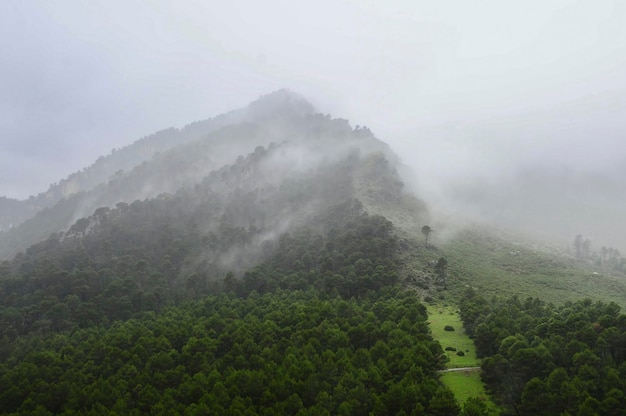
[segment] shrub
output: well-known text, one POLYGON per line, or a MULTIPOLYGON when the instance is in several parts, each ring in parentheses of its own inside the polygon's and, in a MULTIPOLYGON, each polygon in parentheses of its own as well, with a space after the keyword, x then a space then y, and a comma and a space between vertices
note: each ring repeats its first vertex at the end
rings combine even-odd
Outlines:
POLYGON ((429 290, 429 285, 426 283, 421 281, 417 281, 416 283, 415 281, 415 285, 423 289, 429 290))
POLYGON ((457 351, 457 356, 465 356, 465 354, 462 350, 458 350, 460 351, 457 351))
POLYGON ((447 351, 456 351, 458 350, 454 347, 449 346, 444 349, 447 351))
POLYGON ((445 331, 455 331, 455 330, 452 326, 448 325, 447 324, 444 328, 445 331))

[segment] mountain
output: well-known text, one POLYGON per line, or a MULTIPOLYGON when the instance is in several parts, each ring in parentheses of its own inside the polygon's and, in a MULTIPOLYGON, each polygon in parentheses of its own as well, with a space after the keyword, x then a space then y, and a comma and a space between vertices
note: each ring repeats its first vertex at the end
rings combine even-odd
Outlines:
MULTIPOLYGON (((293 251, 290 245, 312 245, 304 252, 295 252, 280 264, 291 265, 300 256, 308 253, 307 260, 294 268, 337 274, 339 270, 351 284, 321 283, 332 279, 328 276, 307 278, 311 284, 331 286, 341 294, 353 293, 356 281, 376 279, 367 284, 370 289, 400 279, 396 266, 387 263, 394 257, 395 237, 388 219, 403 218, 419 223, 429 217, 424 204, 406 193, 397 171, 400 162, 387 145, 377 139, 368 128, 352 128, 347 121, 313 112, 311 106, 298 95, 281 90, 253 102, 245 111, 247 122, 239 118, 207 135, 175 146, 89 190, 79 192, 38 213, 35 217, 2 234, 3 254, 28 247, 3 264, 0 279, 8 284, 2 293, 30 293, 22 307, 29 302, 42 303, 42 296, 52 295, 60 300, 75 292, 76 282, 80 282, 80 298, 101 316, 116 319, 127 307, 112 308, 101 303, 111 285, 125 287, 127 292, 114 290, 121 297, 149 299, 159 305, 222 290, 226 274, 238 279, 248 276, 250 270, 293 251), (340 256, 325 244, 335 245, 351 233, 346 224, 374 239, 371 247, 343 247, 344 253, 340 256), (347 270, 354 261, 365 256, 363 269, 347 270), (379 269, 373 266, 379 256, 379 269), (368 270, 365 277, 356 272, 368 270)), ((26 332, 38 319, 21 326, 26 332)), ((245 283, 238 291, 247 291, 245 283)))
MULTIPOLYGON (((483 361, 484 379, 505 412, 531 415, 549 409, 550 414, 618 414, 626 396, 624 377, 626 318, 619 313, 626 294, 626 261, 615 248, 594 249, 582 235, 568 251, 525 239, 491 224, 470 224, 428 209, 427 204, 406 190, 401 174, 406 168, 388 146, 365 127, 352 127, 347 120, 317 113, 307 101, 286 90, 262 97, 245 108, 178 131, 149 136, 74 175, 76 190, 37 212, 32 218, 0 234, 0 386, 0 413, 13 414, 391 414, 489 414, 482 396, 460 401, 439 378, 447 359, 441 344, 432 338, 423 302, 456 305, 483 361), (124 170, 114 172, 118 153, 129 154, 124 170)), ((19 201, 2 200, 7 208, 19 212, 19 201)), ((533 190, 541 183, 527 178, 533 190)))
POLYGON ((234 122, 197 139, 173 147, 99 185, 66 198, 6 233, 22 245, 39 240, 0 265, 0 384, 12 387, 0 391, 0 410, 5 413, 154 414, 399 414, 417 410, 456 415, 460 409, 451 392, 436 381, 443 364, 441 347, 429 334, 425 309, 416 296, 397 287, 402 277, 396 252, 403 244, 392 223, 380 213, 387 211, 398 217, 427 217, 424 205, 404 192, 393 153, 366 128, 352 128, 347 121, 311 112, 300 98, 284 91, 265 97, 248 107, 255 121, 234 122), (52 232, 42 240, 38 226, 52 232))
MULTIPOLYGON (((294 125, 313 116, 313 107, 299 96, 284 90, 262 97, 245 108, 204 121, 193 123, 181 130, 169 129, 144 138, 99 160, 91 166, 52 186, 48 192, 24 201, 8 201, 7 208, 1 211, 4 224, 12 224, 11 228, 0 233, 0 259, 10 258, 18 252, 56 232, 64 230, 79 218, 89 215, 97 208, 105 206, 112 207, 119 202, 130 202, 154 197, 162 193, 174 192, 183 187, 194 185, 210 172, 259 146, 265 146, 273 141, 277 143, 288 139, 292 133, 298 135, 316 134, 306 131, 306 127, 300 131, 293 131, 294 125), (29 219, 25 218, 30 214, 35 214, 29 219), (18 225, 20 218, 25 221, 18 225)), ((311 120, 309 128, 315 128, 311 120)))
MULTIPOLYGON (((187 142, 204 137, 209 134, 226 126, 249 122, 268 121, 274 118, 285 119, 291 116, 295 117, 313 112, 312 106, 305 100, 287 91, 282 90, 261 98, 247 107, 201 121, 194 122, 181 129, 168 128, 142 138, 127 146, 120 149, 113 149, 109 155, 100 157, 96 162, 80 171, 72 174, 49 187, 47 191, 22 201, 0 197, 0 231, 17 226, 43 209, 54 206, 58 202, 75 194, 89 191, 100 185, 105 184, 113 178, 123 177, 124 173, 153 158, 160 153, 187 142)), ((145 192, 145 197, 155 196, 145 192)))

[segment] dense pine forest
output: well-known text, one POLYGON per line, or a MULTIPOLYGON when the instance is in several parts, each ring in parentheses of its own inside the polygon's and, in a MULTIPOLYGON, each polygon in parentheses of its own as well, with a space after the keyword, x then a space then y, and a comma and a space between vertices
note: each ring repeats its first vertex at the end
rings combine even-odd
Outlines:
POLYGON ((107 326, 94 326, 44 337, 24 337, 17 340, 1 368, 0 380, 6 388, 0 395, 0 406, 5 413, 30 414, 215 414, 288 414, 311 415, 336 414, 420 414, 425 411, 439 415, 456 414, 459 408, 450 392, 439 384, 435 373, 440 367, 441 346, 429 336, 424 308, 411 294, 389 289, 358 298, 344 299, 314 291, 278 290, 262 295, 256 292, 244 297, 231 294, 212 295, 174 307, 167 307, 159 313, 145 312, 107 326))
POLYGON ((482 366, 484 380, 511 414, 524 415, 596 415, 623 415, 626 408, 626 315, 621 314, 619 305, 586 299, 574 302, 568 302, 558 307, 535 298, 521 299, 517 297, 486 299, 470 289, 460 302, 460 311, 467 332, 473 336, 478 353, 484 358, 482 366))
MULTIPOLYGON (((460 409, 451 392, 438 382, 437 373, 443 366, 441 346, 430 337, 425 309, 414 294, 395 287, 399 277, 393 251, 397 243, 392 224, 382 217, 368 215, 356 199, 333 206, 318 220, 318 232, 307 228, 280 237, 268 260, 236 277, 229 271, 219 281, 193 271, 184 282, 169 281, 162 269, 173 271, 183 266, 174 254, 185 248, 185 241, 148 234, 145 241, 138 240, 143 224, 134 220, 107 237, 108 252, 95 237, 85 238, 77 249, 75 239, 49 240, 5 265, 5 273, 19 269, 18 276, 2 278, 2 385, 11 386, 0 394, 0 408, 8 414, 145 414, 422 414, 456 415, 460 409), (142 254, 124 246, 124 242, 143 247, 142 254), (162 262, 149 267, 151 258, 162 258, 162 262)), ((216 240, 240 245, 252 238, 246 229, 223 225, 216 240)), ((135 219, 139 204, 107 212, 112 226, 126 215, 135 219)), ((83 232, 72 227, 68 233, 83 232)))

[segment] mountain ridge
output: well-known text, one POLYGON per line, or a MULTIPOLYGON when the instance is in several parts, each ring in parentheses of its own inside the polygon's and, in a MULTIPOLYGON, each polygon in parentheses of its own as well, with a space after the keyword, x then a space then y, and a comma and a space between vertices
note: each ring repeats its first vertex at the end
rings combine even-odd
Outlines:
POLYGON ((113 149, 108 155, 100 157, 90 165, 50 185, 46 191, 22 200, 4 197, 0 197, 0 231, 9 229, 18 225, 43 209, 52 206, 61 200, 81 191, 88 191, 125 171, 129 170, 150 159, 160 152, 166 151, 178 145, 197 139, 223 127, 243 122, 266 121, 279 114, 283 117, 287 115, 302 115, 315 112, 313 106, 296 93, 283 89, 260 97, 245 107, 206 119, 190 123, 181 128, 170 127, 141 138, 128 145, 118 149, 113 149))
MULTIPOLYGON (((231 125, 224 122, 222 127, 196 139, 190 139, 153 156, 150 160, 144 160, 127 172, 119 171, 107 180, 90 190, 77 192, 49 207, 45 211, 22 224, 0 233, 0 258, 7 258, 37 241, 44 239, 50 234, 66 229, 76 220, 93 212, 96 208, 104 206, 112 207, 120 201, 129 203, 137 199, 151 198, 163 193, 170 193, 186 186, 193 186, 205 175, 258 146, 266 146, 273 142, 293 140, 299 137, 303 140, 316 140, 321 137, 345 137, 349 136, 374 138, 368 130, 360 129, 354 132, 347 121, 314 114, 312 105, 297 95, 284 89, 262 97, 249 105, 245 111, 231 112, 225 117, 233 121, 231 125), (247 122, 248 118, 259 122, 247 122)), ((377 145, 388 155, 392 154, 387 145, 378 140, 377 145)), ((299 155, 301 162, 306 159, 305 155, 299 155)))

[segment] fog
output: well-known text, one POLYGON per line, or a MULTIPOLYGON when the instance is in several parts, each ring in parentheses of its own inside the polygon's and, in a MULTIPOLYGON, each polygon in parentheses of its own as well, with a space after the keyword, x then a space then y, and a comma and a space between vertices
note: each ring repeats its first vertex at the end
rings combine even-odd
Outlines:
POLYGON ((389 143, 416 175, 408 180, 435 211, 471 216, 523 228, 531 226, 564 240, 581 232, 600 245, 614 245, 626 250, 626 230, 619 217, 626 205, 624 137, 626 107, 626 4, 618 1, 437 1, 318 1, 305 4, 285 1, 177 2, 154 1, 28 2, 8 0, 0 17, 0 195, 21 199, 46 190, 49 185, 92 163, 96 158, 146 135, 170 126, 178 127, 243 106, 259 96, 286 87, 307 97, 322 112, 349 119, 353 125, 367 125, 381 140, 389 143))

